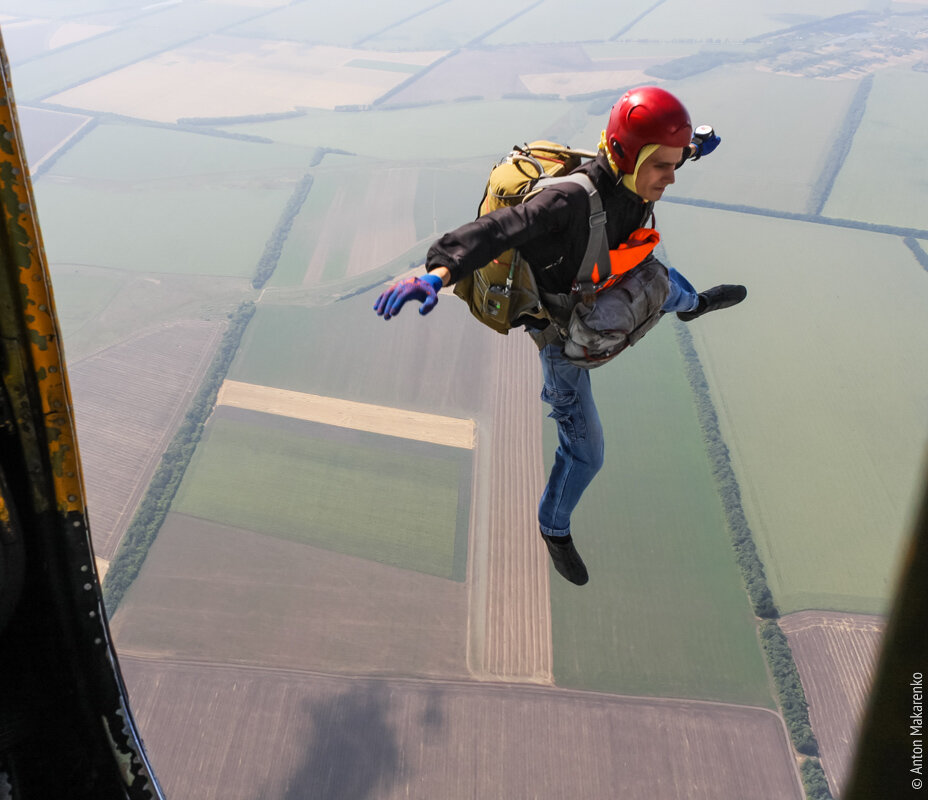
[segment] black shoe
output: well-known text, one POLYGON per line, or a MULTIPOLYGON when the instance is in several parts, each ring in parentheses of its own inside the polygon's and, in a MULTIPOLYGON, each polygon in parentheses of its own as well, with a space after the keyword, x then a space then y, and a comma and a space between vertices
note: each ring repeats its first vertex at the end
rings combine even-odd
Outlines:
POLYGON ((684 312, 677 312, 677 317, 683 321, 691 321, 709 312, 734 306, 745 299, 747 292, 745 287, 741 285, 719 285, 699 294, 699 302, 695 310, 684 312))
POLYGON ((573 543, 571 535, 561 536, 551 536, 541 533, 546 544, 556 571, 567 580, 577 585, 585 585, 589 579, 587 570, 573 543))

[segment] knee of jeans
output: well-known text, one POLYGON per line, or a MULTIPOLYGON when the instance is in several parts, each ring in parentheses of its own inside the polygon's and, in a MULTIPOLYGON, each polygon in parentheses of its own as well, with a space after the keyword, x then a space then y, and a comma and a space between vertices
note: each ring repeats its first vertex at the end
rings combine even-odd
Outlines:
POLYGON ((577 392, 558 392, 545 386, 541 395, 542 400, 550 405, 552 409, 548 416, 556 421, 558 427, 571 442, 581 441, 587 437, 587 427, 577 392))

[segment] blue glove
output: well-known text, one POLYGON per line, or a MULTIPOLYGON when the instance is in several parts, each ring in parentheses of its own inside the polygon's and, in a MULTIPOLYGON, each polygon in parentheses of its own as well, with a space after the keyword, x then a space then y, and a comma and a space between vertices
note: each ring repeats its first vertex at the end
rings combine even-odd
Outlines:
POLYGON ((713 130, 710 135, 705 137, 696 137, 691 141, 691 146, 695 152, 691 157, 692 160, 697 160, 703 156, 707 155, 714 151, 721 141, 721 139, 713 130))
POLYGON ((387 320, 398 314, 402 306, 410 299, 418 300, 422 304, 418 312, 422 315, 429 313, 438 301, 438 292, 442 287, 442 280, 437 275, 427 274, 421 277, 411 277, 395 284, 380 294, 373 308, 377 314, 387 320))

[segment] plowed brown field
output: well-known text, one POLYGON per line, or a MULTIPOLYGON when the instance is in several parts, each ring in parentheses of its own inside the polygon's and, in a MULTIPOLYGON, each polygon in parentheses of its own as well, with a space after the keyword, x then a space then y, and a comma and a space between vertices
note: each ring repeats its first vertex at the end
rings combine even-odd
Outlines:
POLYGON ((113 621, 112 630, 119 652, 343 673, 466 677, 466 590, 463 584, 171 512, 113 621))
POLYGON ((798 776, 779 717, 761 709, 672 700, 642 700, 568 691, 547 687, 326 676, 305 672, 177 662, 158 662, 122 656, 122 665, 135 713, 155 769, 169 797, 295 800, 504 800, 581 798, 590 800, 801 800, 798 776))
POLYGON ((802 681, 809 706, 810 720, 820 748, 822 764, 833 795, 840 798, 852 763, 859 722, 871 680, 876 656, 885 625, 880 617, 813 611, 806 611, 785 616, 780 624, 789 641, 802 681))
POLYGON ((94 548, 97 555, 108 560, 112 558, 164 450, 186 412, 191 397, 209 364, 222 332, 220 324, 200 321, 186 321, 142 335, 77 362, 70 367, 69 374, 94 548))
POLYGON ((549 683, 552 679, 552 653, 548 563, 538 531, 536 510, 545 477, 541 434, 540 367, 536 349, 529 337, 520 332, 504 338, 497 335, 494 350, 495 367, 490 428, 478 432, 478 469, 488 468, 488 478, 476 480, 478 502, 485 502, 489 512, 481 517, 478 509, 472 516, 471 669, 478 678, 549 683))

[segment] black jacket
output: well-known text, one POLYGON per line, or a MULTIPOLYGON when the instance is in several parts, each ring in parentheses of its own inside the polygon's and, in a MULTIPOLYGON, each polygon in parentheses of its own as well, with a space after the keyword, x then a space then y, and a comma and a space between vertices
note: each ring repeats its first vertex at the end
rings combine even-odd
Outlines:
MULTIPOLYGON (((482 267, 510 248, 517 248, 530 266, 540 290, 552 293, 568 293, 582 261, 589 235, 589 199, 582 186, 570 183, 547 188, 521 205, 499 209, 444 235, 433 244, 427 254, 426 269, 430 271, 442 265, 450 269, 452 284, 482 267)), ((599 192, 606 215, 606 223, 610 249, 616 249, 635 229, 645 226, 652 213, 653 204, 642 199, 622 185, 616 178, 604 156, 600 155, 577 169, 590 177, 599 192)))

